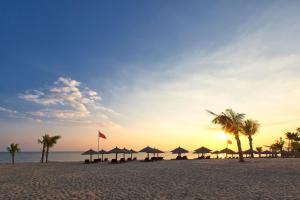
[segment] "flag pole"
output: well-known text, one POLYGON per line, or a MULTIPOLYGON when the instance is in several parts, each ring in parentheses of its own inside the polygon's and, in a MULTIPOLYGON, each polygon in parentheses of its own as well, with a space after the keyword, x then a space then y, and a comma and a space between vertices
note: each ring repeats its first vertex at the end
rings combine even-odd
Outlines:
POLYGON ((98 158, 99 160, 99 133, 97 134, 98 146, 98 153, 97 151, 98 158))

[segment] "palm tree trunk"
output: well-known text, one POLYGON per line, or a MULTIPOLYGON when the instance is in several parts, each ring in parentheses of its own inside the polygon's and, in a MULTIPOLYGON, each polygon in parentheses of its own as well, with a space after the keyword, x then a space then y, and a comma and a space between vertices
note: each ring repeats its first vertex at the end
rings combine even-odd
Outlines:
POLYGON ((14 160, 14 154, 12 154, 12 164, 16 163, 14 162, 15 158, 14 160))
POLYGON ((45 144, 43 144, 42 155, 41 159, 41 163, 45 162, 44 161, 45 149, 45 144))
POLYGON ((243 154, 241 144, 238 133, 237 134, 236 132, 235 137, 237 143, 238 149, 239 158, 239 162, 244 162, 243 154))
POLYGON ((253 149, 253 145, 252 144, 253 140, 251 136, 248 137, 249 141, 249 144, 251 152, 251 158, 254 158, 253 149))
POLYGON ((48 156, 49 150, 49 146, 47 146, 46 149, 46 163, 48 163, 48 156))

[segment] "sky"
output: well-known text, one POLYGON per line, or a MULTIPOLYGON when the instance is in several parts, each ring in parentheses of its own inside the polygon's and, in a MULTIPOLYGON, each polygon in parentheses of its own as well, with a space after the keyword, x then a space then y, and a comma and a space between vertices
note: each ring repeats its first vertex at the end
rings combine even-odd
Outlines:
MULTIPOLYGON (((300 45, 300 1, 196 1, 192 0, 186 1, 88 1, 4 1, 0 3, 0 151, 4 151, 10 143, 18 143, 23 151, 37 151, 41 148, 37 141, 43 134, 59 135, 63 136, 55 147, 55 151, 81 151, 90 148, 97 148, 97 131, 100 130, 106 134, 107 140, 100 140, 100 147, 106 150, 116 146, 131 148, 138 150, 148 145, 167 151, 179 146, 192 150, 204 145, 215 150, 226 147, 226 140, 220 127, 211 123, 212 117, 206 110, 220 113, 229 107, 237 112, 246 114, 246 118, 258 120, 262 127, 254 138, 254 146, 268 145, 287 131, 293 131, 300 126, 300 45)), ((249 149, 247 138, 241 135, 243 149, 249 149)), ((229 148, 236 149, 235 142, 229 148)))

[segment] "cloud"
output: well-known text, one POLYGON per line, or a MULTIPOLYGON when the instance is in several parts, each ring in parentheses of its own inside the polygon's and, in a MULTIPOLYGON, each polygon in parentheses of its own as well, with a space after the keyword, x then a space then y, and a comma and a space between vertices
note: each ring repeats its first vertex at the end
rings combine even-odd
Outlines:
POLYGON ((10 114, 17 114, 18 112, 17 111, 2 107, 1 105, 0 107, 0 111, 3 112, 10 114))
POLYGON ((84 88, 80 87, 81 83, 75 80, 68 78, 63 77, 59 77, 57 81, 55 81, 53 86, 42 91, 38 90, 27 91, 23 94, 20 94, 19 97, 24 100, 45 106, 62 106, 68 108, 63 110, 53 109, 42 110, 35 112, 31 113, 37 116, 46 116, 65 119, 66 118, 81 118, 89 116, 90 112, 87 107, 90 106, 95 106, 100 99, 101 99, 96 92, 86 87, 84 88))
POLYGON ((36 90, 27 90, 25 93, 19 94, 19 99, 20 98, 26 101, 34 103, 43 107, 42 109, 37 110, 28 112, 29 115, 39 118, 53 119, 71 122, 80 122, 85 124, 93 122, 95 124, 97 120, 108 122, 110 122, 106 124, 112 124, 111 117, 118 113, 109 108, 104 107, 100 102, 102 98, 98 94, 97 92, 89 88, 84 86, 78 81, 74 80, 70 78, 63 77, 59 77, 53 84, 53 85, 47 88, 36 90))

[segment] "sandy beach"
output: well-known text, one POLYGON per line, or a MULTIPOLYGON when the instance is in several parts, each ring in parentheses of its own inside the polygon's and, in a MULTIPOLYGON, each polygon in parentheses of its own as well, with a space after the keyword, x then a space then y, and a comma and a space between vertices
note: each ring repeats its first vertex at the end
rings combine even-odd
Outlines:
POLYGON ((149 163, 138 162, 133 162, 122 164, 93 164, 71 163, 51 163, 47 164, 31 163, 24 163, 13 166, 8 164, 0 164, 0 199, 300 199, 300 159, 254 159, 249 160, 245 163, 239 163, 235 160, 199 160, 177 161, 161 161, 149 163))

